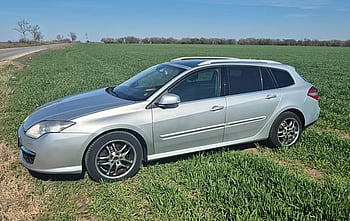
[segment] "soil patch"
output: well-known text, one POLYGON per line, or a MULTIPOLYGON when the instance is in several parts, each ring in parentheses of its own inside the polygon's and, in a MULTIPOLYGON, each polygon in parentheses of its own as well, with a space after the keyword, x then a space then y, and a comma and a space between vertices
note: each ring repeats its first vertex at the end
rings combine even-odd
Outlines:
POLYGON ((297 165, 298 166, 303 169, 301 171, 310 177, 318 183, 320 183, 322 180, 324 176, 323 172, 321 172, 321 171, 310 167, 302 163, 297 161, 289 162, 284 161, 280 159, 273 159, 273 161, 280 165, 281 165, 293 171, 297 170, 292 168, 297 165))
POLYGON ((306 173, 315 180, 317 181, 321 181, 324 175, 322 172, 316 169, 314 169, 306 168, 306 173))
MULTIPOLYGON (((324 175, 322 171, 312 168, 311 168, 304 164, 300 162, 295 162, 294 160, 291 164, 291 162, 287 162, 281 159, 274 157, 270 159, 274 160, 272 161, 278 164, 291 170, 292 171, 296 171, 292 167, 296 165, 300 166, 303 170, 303 172, 314 180, 318 183, 323 179, 324 175)), ((268 152, 264 151, 265 152, 260 152, 258 149, 258 147, 250 147, 252 148, 248 148, 241 150, 243 152, 250 153, 258 155, 267 156, 269 155, 268 152)))
POLYGON ((254 147, 249 147, 251 148, 247 148, 240 151, 243 152, 256 154, 259 154, 258 148, 254 147))
POLYGON ((38 192, 32 178, 27 171, 21 164, 18 155, 18 151, 11 148, 6 143, 0 143, 0 151, 3 160, 0 163, 0 184, 1 188, 0 195, 0 220, 33 220, 39 217, 42 212, 46 210, 46 206, 43 204, 43 200, 38 193, 38 192))

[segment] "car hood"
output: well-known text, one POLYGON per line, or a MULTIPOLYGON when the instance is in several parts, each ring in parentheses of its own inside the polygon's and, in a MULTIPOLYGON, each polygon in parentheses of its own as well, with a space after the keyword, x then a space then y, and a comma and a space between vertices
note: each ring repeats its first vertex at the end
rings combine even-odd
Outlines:
POLYGON ((132 104, 136 101, 125 100, 111 95, 106 92, 106 89, 99 89, 91 91, 62 98, 48 103, 40 107, 26 119, 23 125, 25 130, 29 129, 31 127, 35 124, 41 121, 48 120, 64 120, 68 121, 82 116, 98 112, 104 110, 132 104))

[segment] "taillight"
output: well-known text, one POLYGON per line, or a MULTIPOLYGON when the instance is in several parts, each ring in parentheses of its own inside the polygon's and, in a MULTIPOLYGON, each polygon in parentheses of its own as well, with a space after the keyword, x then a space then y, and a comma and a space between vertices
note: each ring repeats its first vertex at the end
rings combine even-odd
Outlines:
POLYGON ((307 95, 315 99, 316 100, 320 99, 319 98, 318 94, 317 89, 316 87, 312 86, 308 91, 307 95))

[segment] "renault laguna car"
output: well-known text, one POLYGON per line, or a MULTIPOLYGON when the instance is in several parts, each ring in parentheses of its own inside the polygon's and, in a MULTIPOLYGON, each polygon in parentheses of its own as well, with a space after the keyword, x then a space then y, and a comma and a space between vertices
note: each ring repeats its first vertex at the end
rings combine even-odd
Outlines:
POLYGON ((305 128, 317 120, 320 112, 317 89, 298 74, 293 67, 273 61, 216 57, 182 57, 148 68, 118 86, 99 89, 55 100, 42 106, 29 116, 25 120, 18 130, 18 138, 21 160, 24 166, 32 171, 47 174, 67 174, 87 172, 92 179, 98 181, 115 181, 131 177, 139 170, 141 163, 177 155, 237 144, 260 141, 266 141, 270 147, 291 146, 297 142, 305 128))

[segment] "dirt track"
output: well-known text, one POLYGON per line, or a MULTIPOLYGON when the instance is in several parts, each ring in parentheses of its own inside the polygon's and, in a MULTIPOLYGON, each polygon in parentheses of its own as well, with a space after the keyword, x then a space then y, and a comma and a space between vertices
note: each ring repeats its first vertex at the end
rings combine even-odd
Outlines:
POLYGON ((45 45, 28 47, 12 48, 0 49, 0 62, 3 61, 15 59, 26 55, 44 50, 54 49, 64 47, 70 45, 66 43, 62 44, 57 44, 45 45))

